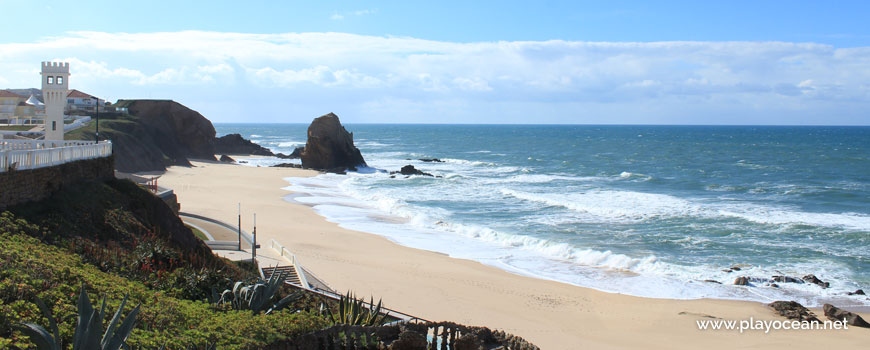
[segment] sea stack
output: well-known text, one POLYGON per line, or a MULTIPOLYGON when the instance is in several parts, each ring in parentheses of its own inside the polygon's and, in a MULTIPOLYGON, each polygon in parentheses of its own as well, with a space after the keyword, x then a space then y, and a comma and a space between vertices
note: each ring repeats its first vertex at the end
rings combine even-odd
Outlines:
POLYGON ((340 173, 346 170, 355 170, 359 166, 367 166, 358 148, 353 145, 353 134, 348 132, 341 124, 338 117, 333 112, 314 119, 308 129, 307 136, 307 142, 301 155, 302 168, 314 169, 340 173))

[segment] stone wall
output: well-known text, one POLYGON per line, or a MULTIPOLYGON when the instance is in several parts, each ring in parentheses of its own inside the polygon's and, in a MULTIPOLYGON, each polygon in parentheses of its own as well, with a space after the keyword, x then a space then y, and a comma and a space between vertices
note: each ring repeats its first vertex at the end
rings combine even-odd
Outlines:
POLYGON ((62 187, 72 185, 78 182, 98 180, 102 181, 114 178, 114 157, 104 157, 100 158, 75 161, 56 166, 27 170, 14 170, 0 173, 0 209, 17 204, 44 199, 62 187))

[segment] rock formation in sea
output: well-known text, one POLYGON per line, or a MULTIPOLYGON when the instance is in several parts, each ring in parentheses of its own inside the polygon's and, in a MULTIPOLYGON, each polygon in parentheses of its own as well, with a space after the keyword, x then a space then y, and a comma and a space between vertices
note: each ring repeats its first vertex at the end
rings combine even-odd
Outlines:
POLYGON ((391 175, 395 175, 397 174, 409 176, 412 175, 419 175, 433 177, 435 176, 417 169, 412 165, 406 165, 401 168, 400 171, 394 171, 390 172, 391 175))
POLYGON ((215 138, 214 143, 215 152, 222 154, 241 155, 255 155, 270 156, 274 155, 271 151, 257 144, 245 139, 239 134, 230 134, 215 138))
POLYGON ((308 129, 307 142, 301 155, 302 168, 321 170, 340 173, 346 170, 355 170, 360 166, 366 166, 366 163, 357 147, 353 144, 353 134, 348 132, 341 124, 338 117, 333 112, 314 119, 308 129))

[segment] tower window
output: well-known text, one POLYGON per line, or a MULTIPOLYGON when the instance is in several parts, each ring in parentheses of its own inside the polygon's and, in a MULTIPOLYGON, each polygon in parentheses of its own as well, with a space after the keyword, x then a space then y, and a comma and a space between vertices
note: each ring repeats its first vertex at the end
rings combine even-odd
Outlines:
POLYGON ((47 79, 47 84, 52 85, 50 84, 54 84, 54 77, 52 76, 48 76, 47 79))
POLYGON ((52 131, 56 131, 56 121, 52 121, 52 131))
POLYGON ((62 85, 63 83, 63 76, 57 76, 56 79, 58 85, 62 85))

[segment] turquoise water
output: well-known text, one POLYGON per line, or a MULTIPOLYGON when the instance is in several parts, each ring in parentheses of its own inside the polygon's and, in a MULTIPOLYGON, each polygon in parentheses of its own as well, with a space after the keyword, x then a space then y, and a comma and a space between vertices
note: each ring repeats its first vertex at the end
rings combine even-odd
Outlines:
MULTIPOLYGON (((291 199, 313 206, 320 214, 348 228, 384 235, 403 245, 443 252, 459 258, 473 259, 515 272, 615 292, 662 298, 697 298, 706 297, 768 301, 787 297, 812 305, 832 300, 844 305, 870 305, 867 296, 845 296, 846 292, 870 286, 870 127, 622 126, 364 125, 347 125, 371 168, 347 175, 324 175, 311 179, 289 179, 290 189, 303 195, 291 199), (780 283, 778 289, 765 280, 779 273, 797 277, 811 273, 832 284, 825 290, 815 285, 780 283), (382 171, 397 170, 408 163, 442 178, 390 176, 382 171), (730 285, 737 276, 754 277, 754 288, 730 285), (441 158, 445 163, 423 163, 417 158, 441 158), (723 269, 739 264, 741 272, 725 273, 723 269)), ((218 134, 236 132, 274 150, 287 153, 305 141, 306 125, 218 124, 218 134)))

